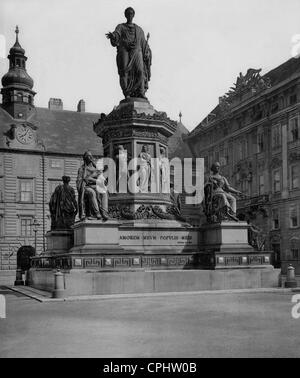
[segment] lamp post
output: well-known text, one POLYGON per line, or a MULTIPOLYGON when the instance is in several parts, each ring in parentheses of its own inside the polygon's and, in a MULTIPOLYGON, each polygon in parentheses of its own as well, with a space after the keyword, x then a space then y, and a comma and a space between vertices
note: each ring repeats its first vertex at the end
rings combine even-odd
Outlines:
POLYGON ((35 217, 34 220, 32 224, 31 225, 33 226, 33 230, 35 235, 35 254, 37 251, 37 236, 38 228, 40 225, 35 217))

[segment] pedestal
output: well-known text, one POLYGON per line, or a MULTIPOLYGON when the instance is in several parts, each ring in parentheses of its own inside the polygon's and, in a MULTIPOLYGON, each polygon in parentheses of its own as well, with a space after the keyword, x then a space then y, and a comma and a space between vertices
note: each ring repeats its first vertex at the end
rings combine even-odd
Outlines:
POLYGON ((175 133, 178 123, 168 118, 165 112, 156 111, 150 103, 144 99, 129 98, 120 102, 120 104, 109 114, 95 123, 94 128, 95 133, 102 139, 105 157, 113 159, 118 163, 116 158, 119 146, 122 146, 127 156, 129 165, 128 170, 128 175, 131 179, 131 183, 139 179, 132 180, 134 171, 133 166, 129 162, 139 157, 143 147, 146 146, 152 159, 151 172, 149 183, 149 193, 139 192, 137 186, 136 191, 132 190, 136 184, 129 185, 121 192, 117 188, 117 193, 109 195, 109 214, 111 218, 119 220, 152 219, 180 220, 173 208, 173 204, 169 193, 161 193, 158 159, 161 155, 161 149, 168 158, 168 139, 175 133))
POLYGON ((271 252, 262 252, 256 251, 253 247, 248 244, 248 224, 243 222, 227 222, 226 221, 216 224, 207 224, 202 227, 203 237, 203 241, 202 252, 199 256, 199 264, 206 269, 243 269, 266 268, 272 268, 271 261, 271 252))
POLYGON ((55 230, 47 232, 46 236, 47 246, 47 255, 54 255, 58 254, 67 253, 73 245, 74 234, 73 230, 55 230))
POLYGON ((85 220, 74 224, 74 245, 67 252, 59 253, 49 253, 39 258, 33 258, 33 267, 38 268, 66 269, 71 270, 94 269, 98 271, 121 271, 152 270, 168 270, 191 269, 196 268, 195 262, 199 247, 201 234, 198 229, 177 221, 165 221, 157 220, 120 222, 111 220, 104 223, 94 220, 85 220))

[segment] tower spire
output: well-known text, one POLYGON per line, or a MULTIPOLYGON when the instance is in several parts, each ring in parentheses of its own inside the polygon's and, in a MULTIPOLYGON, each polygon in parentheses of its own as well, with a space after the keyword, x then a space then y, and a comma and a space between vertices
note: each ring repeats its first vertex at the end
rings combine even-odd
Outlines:
POLYGON ((26 64, 27 58, 25 55, 25 51, 21 46, 18 38, 19 32, 19 28, 17 25, 15 29, 16 39, 15 43, 9 51, 9 70, 2 78, 2 87, 1 91, 2 97, 2 107, 7 111, 15 118, 25 118, 34 106, 34 101, 33 101, 35 93, 32 89, 34 84, 32 79, 28 74, 26 70, 26 64))
POLYGON ((182 118, 182 113, 180 110, 179 117, 179 121, 181 124, 182 118))
POLYGON ((16 43, 19 43, 18 39, 19 29, 18 25, 16 25, 15 34, 16 32, 16 43))

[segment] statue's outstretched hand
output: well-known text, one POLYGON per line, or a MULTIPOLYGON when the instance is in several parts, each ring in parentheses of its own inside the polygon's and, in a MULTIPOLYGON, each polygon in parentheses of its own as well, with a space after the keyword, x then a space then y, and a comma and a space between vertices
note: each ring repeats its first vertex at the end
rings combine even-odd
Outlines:
POLYGON ((108 39, 112 39, 113 38, 113 34, 110 32, 106 33, 107 40, 108 39))

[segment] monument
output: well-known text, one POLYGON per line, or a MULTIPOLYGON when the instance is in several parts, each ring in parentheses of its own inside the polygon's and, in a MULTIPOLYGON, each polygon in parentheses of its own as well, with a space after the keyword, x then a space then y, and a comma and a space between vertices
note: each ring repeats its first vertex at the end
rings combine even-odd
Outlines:
POLYGON ((106 34, 112 46, 117 48, 117 68, 124 99, 107 115, 102 113, 100 119, 93 126, 96 135, 102 139, 104 156, 96 162, 88 150, 83 157, 83 163, 78 172, 77 183, 79 220, 62 230, 52 229, 47 235, 47 251, 41 256, 33 258, 30 273, 32 286, 51 291, 54 284, 54 271, 59 269, 63 272, 65 295, 104 294, 173 291, 207 290, 213 288, 240 288, 240 282, 249 287, 261 285, 264 279, 267 286, 275 286, 276 276, 270 264, 270 254, 266 252, 256 252, 247 242, 248 225, 239 222, 235 215, 235 197, 231 194, 238 194, 220 174, 218 164, 213 165, 213 173, 205 189, 205 207, 208 223, 200 228, 191 227, 182 217, 180 197, 171 178, 168 160, 168 139, 176 132, 177 123, 168 118, 166 113, 155 110, 145 96, 151 76, 152 53, 149 44, 149 33, 145 39, 144 31, 133 22, 134 10, 128 7, 125 11, 126 22, 118 25, 114 31, 106 34), (253 273, 256 279, 248 282, 240 272, 238 283, 229 284, 228 273, 222 273, 216 280, 209 270, 259 268, 253 273))

